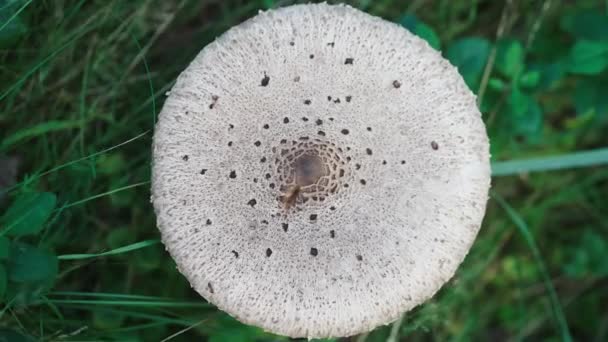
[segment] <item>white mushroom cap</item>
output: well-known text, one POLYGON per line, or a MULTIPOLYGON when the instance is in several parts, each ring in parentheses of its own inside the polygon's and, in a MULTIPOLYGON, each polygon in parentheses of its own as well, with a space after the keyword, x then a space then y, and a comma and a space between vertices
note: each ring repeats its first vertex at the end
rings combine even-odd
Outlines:
POLYGON ((453 275, 475 239, 484 215, 490 181, 488 138, 473 96, 455 69, 425 42, 401 27, 344 5, 296 5, 263 13, 231 29, 205 48, 178 79, 165 104, 156 127, 153 150, 153 201, 163 241, 180 270, 199 294, 237 319, 275 333, 295 337, 349 336, 394 321, 404 312, 429 299, 453 275))

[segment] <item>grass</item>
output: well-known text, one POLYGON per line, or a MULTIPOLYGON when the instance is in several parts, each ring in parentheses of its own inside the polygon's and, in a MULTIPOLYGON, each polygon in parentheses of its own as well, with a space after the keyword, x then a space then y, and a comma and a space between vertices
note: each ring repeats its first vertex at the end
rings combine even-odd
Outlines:
MULTIPOLYGON (((149 196, 151 138, 158 109, 175 79, 204 45, 232 26, 266 8, 293 3, 288 1, 257 0, 253 1, 185 0, 180 2, 99 0, 33 1, 0 1, 0 216, 23 192, 46 191, 56 195, 57 208, 36 234, 16 236, 14 232, 2 232, 14 243, 26 243, 52 256, 59 267, 52 277, 29 283, 8 282, 0 313, 0 337, 9 334, 5 329, 40 340, 189 341, 203 336, 211 341, 267 341, 286 340, 238 323, 203 301, 191 289, 159 243, 149 196), (18 180, 2 188, 3 156, 19 158, 18 180)), ((477 93, 492 144, 493 166, 493 193, 479 238, 453 280, 432 300, 404 316, 398 325, 382 327, 353 341, 442 340, 569 340, 602 341, 608 338, 608 186, 607 152, 608 112, 608 70, 601 68, 603 55, 582 62, 569 52, 583 40, 608 44, 608 3, 590 0, 571 2, 549 1, 435 1, 361 0, 348 3, 387 20, 405 23, 404 17, 413 15, 417 23, 408 28, 430 41, 429 30, 436 35, 440 49, 459 61, 458 42, 479 59, 478 63, 458 65, 477 93)), ((8 262, 0 254, 0 279, 8 262)))

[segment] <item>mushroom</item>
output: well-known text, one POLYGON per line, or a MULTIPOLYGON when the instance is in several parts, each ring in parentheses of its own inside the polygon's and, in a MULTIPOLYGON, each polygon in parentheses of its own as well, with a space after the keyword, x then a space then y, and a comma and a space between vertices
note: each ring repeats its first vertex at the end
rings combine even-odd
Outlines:
POLYGON ((153 146, 152 199, 162 240, 180 271, 200 295, 240 321, 283 335, 312 338, 350 336, 396 320, 400 315, 429 299, 452 277, 474 241, 484 216, 490 182, 489 142, 475 99, 454 67, 425 42, 402 27, 344 5, 307 4, 266 11, 232 28, 203 49, 177 80, 164 105, 156 127, 153 146))

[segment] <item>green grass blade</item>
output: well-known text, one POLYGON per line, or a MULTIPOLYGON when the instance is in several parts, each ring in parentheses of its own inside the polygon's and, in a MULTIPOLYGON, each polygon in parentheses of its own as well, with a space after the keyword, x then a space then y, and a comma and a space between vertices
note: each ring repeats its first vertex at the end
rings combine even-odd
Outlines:
MULTIPOLYGON (((145 68, 147 80, 148 80, 151 95, 150 95, 152 110, 153 119, 152 121, 154 126, 156 123, 156 108, 155 95, 149 67, 147 61, 145 57, 145 54, 142 55, 142 60, 145 68)), ((143 49, 136 37, 132 34, 132 38, 137 46, 141 53, 143 53, 143 49)))
POLYGON ((564 314, 555 289, 540 252, 534 238, 523 219, 501 196, 494 192, 491 192, 491 195, 507 214, 517 228, 532 252, 533 257, 542 276, 544 284, 548 293, 551 304, 554 317, 559 328, 562 339, 564 341, 570 342, 572 340, 567 321, 564 314))
POLYGON ((48 294, 50 296, 63 296, 86 297, 109 298, 116 298, 136 300, 158 300, 156 301, 165 300, 170 300, 170 298, 166 298, 154 296, 137 295, 127 294, 114 293, 92 292, 64 291, 55 291, 48 294))
POLYGON ((7 193, 24 184, 25 183, 31 182, 44 176, 69 166, 80 162, 86 160, 91 159, 97 156, 104 154, 136 140, 148 134, 151 130, 146 130, 136 136, 118 144, 105 149, 77 159, 68 162, 57 166, 29 178, 25 181, 20 182, 6 189, 0 191, 0 195, 7 193))
POLYGON ((152 240, 148 240, 142 241, 132 244, 114 249, 106 252, 90 254, 74 254, 62 255, 58 256, 58 260, 79 260, 83 259, 99 257, 112 255, 116 255, 133 251, 154 245, 161 242, 158 240, 154 239, 152 240))
POLYGON ((530 159, 506 161, 502 162, 496 162, 492 163, 492 176, 505 176, 533 172, 557 170, 593 166, 608 164, 608 148, 602 148, 596 150, 571 153, 558 156, 534 158, 530 159))
POLYGON ((43 66, 50 61, 57 55, 65 49, 76 42, 79 39, 94 28, 96 25, 90 25, 92 26, 82 28, 70 39, 45 57, 39 62, 30 69, 0 95, 0 101, 2 100, 15 90, 27 79, 31 76, 43 66))
POLYGON ((1 31, 13 20, 32 2, 32 0, 28 0, 9 18, 0 26, 0 31, 1 31))
POLYGON ((210 304, 202 302, 190 302, 168 301, 146 301, 114 300, 91 300, 53 299, 48 299, 49 302, 57 305, 66 304, 97 306, 112 306, 135 307, 170 308, 211 308, 214 307, 210 304))
POLYGON ((106 192, 91 196, 81 200, 64 205, 61 209, 63 209, 79 205, 98 198, 116 193, 122 191, 141 186, 145 185, 150 183, 150 181, 144 181, 146 182, 142 182, 133 184, 115 189, 106 192))
POLYGON ((81 127, 82 123, 80 120, 73 120, 71 121, 48 121, 19 131, 11 135, 4 139, 0 145, 0 149, 4 150, 21 141, 26 140, 51 132, 72 129, 81 127))

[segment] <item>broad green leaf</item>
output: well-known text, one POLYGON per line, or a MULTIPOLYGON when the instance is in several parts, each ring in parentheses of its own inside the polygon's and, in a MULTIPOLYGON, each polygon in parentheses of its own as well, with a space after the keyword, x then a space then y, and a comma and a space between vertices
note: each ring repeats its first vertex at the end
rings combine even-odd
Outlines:
POLYGON ((476 92, 480 78, 483 72, 490 50, 490 44, 486 39, 473 37, 459 39, 447 48, 446 56, 454 66, 456 66, 463 77, 469 88, 476 92))
POLYGON ((519 86, 523 88, 532 88, 536 87, 539 83, 541 78, 541 73, 536 70, 532 70, 534 71, 529 71, 523 74, 519 79, 519 86))
POLYGON ((515 78, 517 72, 521 72, 524 67, 524 51, 523 46, 520 41, 512 39, 503 39, 497 43, 496 58, 495 66, 503 75, 509 78, 515 78))
POLYGON ((17 198, 0 220, 0 227, 2 227, 0 234, 5 234, 11 236, 17 236, 32 235, 37 233, 42 229, 44 224, 51 214, 56 204, 56 197, 53 193, 44 192, 40 193, 26 193, 17 198))
POLYGON ((604 70, 608 65, 608 43, 597 42, 581 40, 576 42, 574 46, 572 47, 568 61, 568 71, 577 74, 585 74, 589 75, 598 74, 604 70))
POLYGON ((538 133, 540 133, 542 126, 543 115, 541 107, 534 98, 526 94, 517 88, 514 88, 511 92, 507 102, 508 106, 508 111, 513 133, 534 139, 538 133))
POLYGON ((577 39, 588 40, 603 41, 608 42, 608 15, 603 11, 599 11, 595 9, 586 9, 588 10, 579 11, 575 13, 564 15, 560 21, 560 25, 563 30, 571 34, 577 39))
POLYGON ((0 303, 4 297, 6 291, 8 278, 7 280, 7 274, 5 266, 2 264, 0 264, 0 303))
POLYGON ((56 256, 46 251, 44 251, 33 246, 21 243, 12 243, 11 246, 8 264, 8 275, 10 281, 20 283, 37 283, 42 282, 47 283, 53 281, 57 274, 58 268, 58 261, 56 256))
POLYGON ((566 70, 565 69, 566 66, 563 63, 557 62, 545 64, 546 63, 537 63, 529 65, 528 72, 539 72, 540 77, 538 83, 535 88, 539 90, 548 90, 554 88, 564 76, 566 70))
POLYGON ((36 341, 33 338, 23 335, 20 333, 16 332, 16 331, 5 328, 0 328, 0 342, 32 342, 36 341))
POLYGON ((10 247, 10 243, 9 239, 3 236, 0 236, 0 261, 8 259, 9 255, 10 247))
POLYGON ((441 43, 439 38, 435 31, 428 25, 421 21, 414 15, 408 14, 403 17, 400 22, 402 26, 403 26, 416 35, 428 42, 430 46, 437 50, 439 50, 441 46, 441 43))
POLYGON ((497 78, 490 78, 489 82, 488 83, 489 88, 499 91, 502 91, 506 86, 506 85, 501 79, 497 78))

